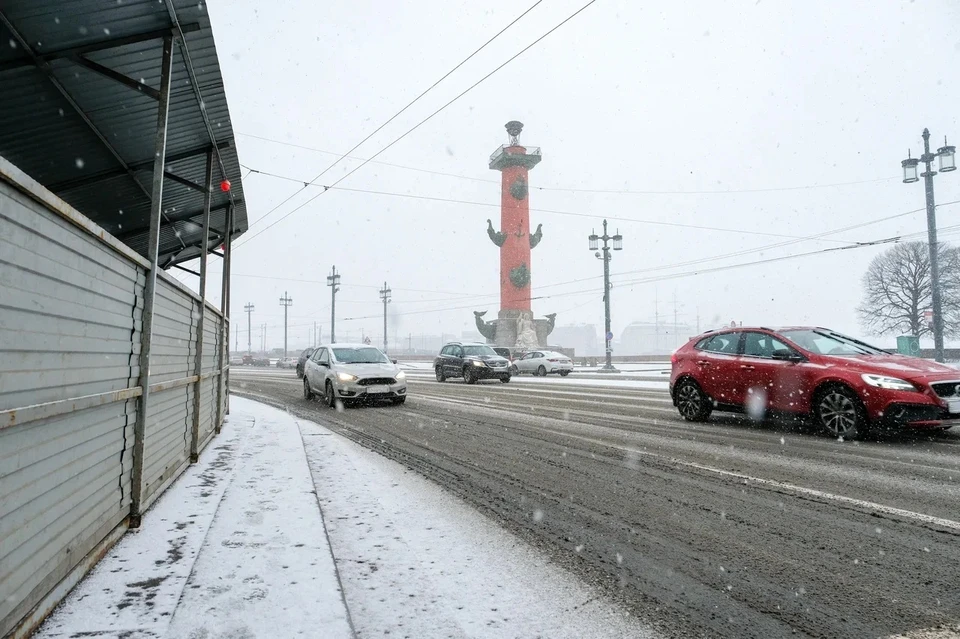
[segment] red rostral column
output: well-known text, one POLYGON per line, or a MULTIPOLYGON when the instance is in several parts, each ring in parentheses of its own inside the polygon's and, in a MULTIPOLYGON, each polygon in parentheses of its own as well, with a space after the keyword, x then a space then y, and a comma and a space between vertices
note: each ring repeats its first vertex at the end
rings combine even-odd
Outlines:
POLYGON ((489 165, 491 169, 500 171, 502 177, 501 200, 501 218, 500 231, 496 232, 488 219, 488 233, 493 241, 500 247, 500 273, 501 317, 504 311, 525 311, 529 313, 531 309, 531 249, 539 242, 541 235, 540 226, 534 235, 530 236, 528 172, 541 161, 540 149, 522 147, 517 139, 522 130, 523 123, 511 120, 506 126, 510 139, 509 145, 502 146, 492 154, 489 165))

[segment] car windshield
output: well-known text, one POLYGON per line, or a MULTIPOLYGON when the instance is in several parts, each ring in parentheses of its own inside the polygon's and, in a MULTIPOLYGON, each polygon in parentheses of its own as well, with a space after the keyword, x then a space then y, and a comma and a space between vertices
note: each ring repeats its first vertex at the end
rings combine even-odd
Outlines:
POLYGON ((875 355, 887 354, 883 350, 875 347, 853 338, 835 332, 817 329, 784 330, 780 334, 802 348, 813 353, 824 355, 844 356, 875 355))
POLYGON ((382 363, 389 363, 388 359, 379 349, 372 347, 363 347, 361 348, 332 348, 336 360, 340 363, 347 364, 382 363))
POLYGON ((497 354, 492 347, 484 345, 467 345, 463 346, 464 356, 467 357, 478 357, 497 356, 497 354))

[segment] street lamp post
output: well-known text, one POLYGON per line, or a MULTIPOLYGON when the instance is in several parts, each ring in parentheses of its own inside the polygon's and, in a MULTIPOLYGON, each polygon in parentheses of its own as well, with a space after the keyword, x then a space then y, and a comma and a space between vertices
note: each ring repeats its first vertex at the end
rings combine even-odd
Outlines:
POLYGON ((285 290, 284 296, 280 299, 280 303, 284 308, 284 358, 288 357, 288 343, 287 339, 288 317, 288 309, 292 304, 293 301, 285 290))
POLYGON ((252 343, 251 338, 252 334, 251 329, 251 321, 252 313, 255 309, 254 304, 252 303, 247 303, 244 307, 245 312, 248 314, 248 355, 252 355, 252 343))
POLYGON ((604 261, 604 293, 605 319, 605 365, 598 370, 603 373, 618 373, 621 372, 612 365, 612 341, 610 303, 610 291, 611 287, 609 263, 612 258, 611 248, 617 251, 622 250, 622 236, 618 233, 612 236, 608 235, 607 229, 608 223, 604 219, 603 224, 603 236, 597 236, 594 232, 588 237, 590 250, 595 252, 595 256, 604 261), (603 241, 602 254, 599 249, 599 240, 603 241))
POLYGON ((331 338, 330 343, 332 344, 336 342, 335 337, 335 304, 336 294, 339 290, 340 278, 340 274, 337 273, 335 265, 332 268, 332 274, 327 276, 327 284, 331 289, 331 338))
POLYGON ((933 179, 937 172, 933 170, 931 164, 935 158, 939 158, 940 173, 955 171, 955 147, 947 145, 946 140, 943 147, 939 148, 936 153, 931 153, 929 144, 930 132, 925 128, 922 135, 924 142, 924 153, 919 159, 910 157, 909 150, 907 159, 902 161, 904 184, 918 182, 917 171, 918 163, 923 161, 926 170, 920 175, 924 178, 926 202, 931 283, 932 312, 935 358, 939 363, 944 361, 943 325, 938 257, 938 248, 933 179))
POLYGON ((385 281, 383 288, 379 291, 381 299, 383 303, 383 350, 386 354, 388 345, 387 330, 387 306, 391 300, 392 290, 388 287, 385 281))

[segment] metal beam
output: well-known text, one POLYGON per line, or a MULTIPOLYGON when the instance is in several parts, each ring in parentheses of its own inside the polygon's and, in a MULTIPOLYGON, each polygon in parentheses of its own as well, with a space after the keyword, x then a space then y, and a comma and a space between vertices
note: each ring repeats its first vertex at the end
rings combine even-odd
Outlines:
MULTIPOLYGON (((212 148, 207 157, 205 176, 205 190, 202 247, 200 259, 200 278, 199 289, 200 305, 196 346, 196 355, 195 372, 198 376, 202 374, 205 311, 206 304, 207 256, 206 249, 209 241, 210 219, 210 208, 212 195, 213 177, 213 152, 212 148)), ((199 440, 202 382, 198 379, 194 393, 194 411, 190 447, 190 463, 197 463, 199 454, 199 440)))
POLYGON ((195 276, 200 277, 200 273, 197 272, 191 269, 186 268, 178 264, 173 264, 172 267, 182 271, 186 272, 195 276))
MULTIPOLYGON (((56 193, 67 191, 80 187, 127 174, 123 169, 110 169, 107 170, 47 185, 48 189, 56 193)), ((166 161, 167 165, 205 154, 211 149, 210 145, 205 145, 174 154, 168 154, 166 161)), ((130 169, 139 170, 152 167, 155 159, 151 159, 132 162, 127 165, 130 169)), ((217 149, 226 149, 232 145, 232 139, 217 143, 217 149)))
POLYGON ((37 68, 42 71, 71 107, 117 161, 125 173, 129 175, 140 189, 150 198, 150 193, 139 180, 134 171, 123 159, 118 152, 56 77, 47 62, 38 56, 2 11, 0 11, 0 22, 5 26, 21 48, 25 51, 37 68))
POLYGON ((73 62, 109 79, 119 83, 138 92, 142 93, 156 100, 159 100, 159 92, 150 86, 80 55, 68 58, 73 62))
POLYGON ((222 266, 221 318, 223 318, 218 367, 222 370, 226 370, 225 374, 221 376, 218 388, 217 403, 216 433, 220 433, 224 414, 229 414, 229 380, 230 376, 228 364, 229 352, 230 304, 230 282, 232 247, 232 237, 234 233, 234 207, 228 207, 226 230, 225 248, 222 266))
POLYGON ((164 174, 166 178, 197 191, 202 193, 206 193, 206 190, 201 186, 192 181, 167 171, 164 174))
POLYGON ((173 37, 167 36, 164 40, 155 142, 155 159, 153 173, 150 222, 147 257, 152 266, 146 274, 142 314, 141 347, 139 358, 139 386, 144 390, 138 401, 134 433, 130 526, 135 529, 140 526, 142 513, 142 494, 144 486, 143 463, 145 429, 149 404, 150 364, 153 330, 153 314, 156 290, 160 233, 168 119, 171 89, 173 37))
MULTIPOLYGON (((171 20, 174 25, 174 31, 179 33, 178 45, 196 98, 198 108, 207 131, 211 143, 216 147, 217 141, 214 129, 207 115, 205 105, 197 79, 190 52, 172 0, 164 0, 171 20)), ((216 158, 222 179, 227 179, 227 173, 221 155, 217 151, 216 158)), ((228 192, 229 199, 233 204, 233 194, 228 192)))
MULTIPOLYGON (((192 210, 192 211, 174 214, 165 214, 164 218, 167 223, 172 224, 176 222, 189 220, 204 214, 204 210, 192 210)), ((121 234, 115 234, 116 237, 122 241, 129 239, 138 235, 149 229, 149 226, 144 226, 133 229, 131 229, 121 234)), ((211 211, 217 211, 225 209, 229 207, 230 203, 224 203, 211 208, 211 211)), ((244 200, 240 199, 237 204, 242 204, 244 200)))
MULTIPOLYGON (((175 29, 168 27, 161 29, 149 31, 116 38, 112 38, 91 43, 43 53, 38 53, 35 57, 43 61, 48 61, 76 56, 85 54, 163 38, 175 34, 175 29)), ((0 63, 0 74, 6 70, 36 65, 32 58, 21 58, 0 63)), ((198 22, 180 25, 178 34, 198 31, 202 28, 198 22)))

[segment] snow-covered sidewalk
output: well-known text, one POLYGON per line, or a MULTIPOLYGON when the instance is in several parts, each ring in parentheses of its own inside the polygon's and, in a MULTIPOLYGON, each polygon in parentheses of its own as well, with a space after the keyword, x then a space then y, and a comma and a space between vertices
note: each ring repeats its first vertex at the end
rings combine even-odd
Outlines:
POLYGON ((249 400, 233 397, 228 422, 197 465, 189 469, 146 516, 141 530, 127 535, 44 625, 37 636, 224 638, 229 637, 415 637, 653 637, 647 628, 538 551, 421 476, 314 423, 249 400))

